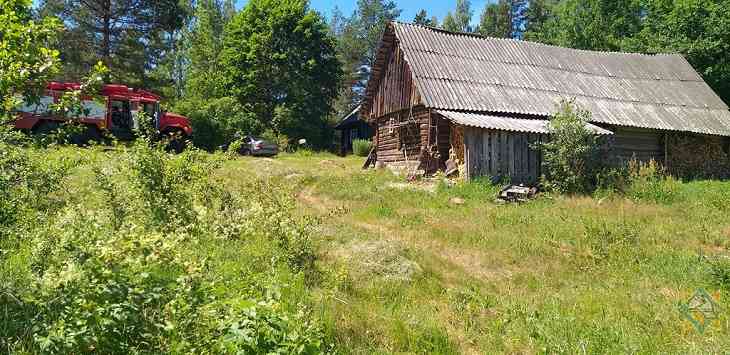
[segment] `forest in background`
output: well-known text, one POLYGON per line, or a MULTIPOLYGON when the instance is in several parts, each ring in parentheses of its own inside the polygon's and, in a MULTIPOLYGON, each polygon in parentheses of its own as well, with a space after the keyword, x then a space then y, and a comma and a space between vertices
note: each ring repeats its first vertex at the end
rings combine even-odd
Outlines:
MULTIPOLYGON (((684 182, 664 175, 655 163, 635 171, 620 189, 601 188, 591 193, 572 195, 547 192, 531 202, 504 205, 493 201, 501 187, 486 179, 467 182, 438 179, 410 183, 386 170, 361 170, 362 159, 303 149, 271 159, 250 158, 222 152, 209 154, 193 148, 172 156, 149 135, 129 144, 93 145, 87 148, 60 145, 53 139, 35 139, 0 124, 0 353, 17 354, 191 354, 552 353, 721 353, 730 347, 728 303, 730 296, 730 183, 719 181, 684 182), (697 312, 696 299, 710 306, 697 312)), ((20 99, 38 97, 50 79, 63 76, 61 53, 56 49, 63 23, 50 17, 34 21, 30 0, 0 0, 0 120, 12 123, 20 99)), ((296 12, 302 7, 282 7, 233 16, 234 38, 226 28, 219 66, 233 65, 244 74, 257 53, 232 50, 249 37, 259 46, 268 45, 271 38, 251 30, 289 25, 259 14, 296 12)), ((53 111, 72 115, 84 90, 65 93, 53 111)), ((84 88, 99 82, 107 71, 101 62, 85 75, 84 88)), ((305 11, 293 32, 320 21, 305 11)), ((254 85, 236 88, 230 102, 238 104, 254 85)), ((239 80, 257 80, 256 72, 239 80)))
MULTIPOLYGON (((311 9, 307 0, 252 0, 239 10, 233 0, 43 0, 36 7, 37 18, 52 16, 60 18, 64 28, 58 42, 63 66, 59 80, 77 81, 100 59, 110 70, 108 81, 154 90, 165 96, 167 108, 190 117, 196 130, 195 144, 209 151, 230 140, 236 131, 262 134, 281 143, 305 137, 314 148, 329 148, 333 142, 333 124, 359 104, 363 97, 379 41, 386 22, 400 19, 401 11, 395 0, 358 0, 355 11, 347 15, 335 7, 329 19, 311 9)), ((726 102, 730 101, 730 0, 499 0, 488 4, 482 9, 475 9, 469 0, 457 0, 452 11, 440 20, 423 8, 411 22, 424 25, 500 38, 515 38, 580 49, 650 53, 681 53, 726 102)))

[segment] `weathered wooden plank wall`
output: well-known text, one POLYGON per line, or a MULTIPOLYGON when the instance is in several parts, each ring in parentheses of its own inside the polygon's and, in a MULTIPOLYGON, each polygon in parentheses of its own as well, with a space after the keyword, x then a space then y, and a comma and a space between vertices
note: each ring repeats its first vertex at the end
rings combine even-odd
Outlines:
POLYGON ((633 159, 643 162, 647 162, 652 159, 660 163, 664 163, 665 154, 664 139, 664 132, 655 130, 623 127, 611 127, 609 129, 615 133, 611 138, 611 147, 612 155, 618 159, 618 163, 625 163, 633 159))
POLYGON ((500 179, 508 177, 512 183, 520 183, 531 184, 537 182, 540 175, 541 157, 539 152, 532 149, 532 145, 544 139, 544 135, 527 133, 509 132, 468 127, 464 127, 464 143, 466 170, 466 175, 470 178, 481 176, 487 176, 500 179))
POLYGON ((377 118, 421 104, 421 99, 412 76, 410 68, 405 60, 403 52, 398 46, 392 54, 391 54, 386 68, 381 78, 375 79, 379 81, 379 85, 374 95, 372 104, 366 113, 366 117, 377 118))

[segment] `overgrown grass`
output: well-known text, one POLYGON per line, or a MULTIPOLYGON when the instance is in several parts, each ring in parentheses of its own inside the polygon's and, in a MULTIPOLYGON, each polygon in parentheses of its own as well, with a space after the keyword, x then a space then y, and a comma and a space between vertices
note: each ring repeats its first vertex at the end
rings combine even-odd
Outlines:
MULTIPOLYGON (((143 229, 112 221, 112 216, 139 213, 126 207, 127 195, 140 196, 140 203, 164 203, 159 197, 135 195, 142 188, 129 173, 136 164, 100 164, 121 153, 115 152, 59 150, 48 161, 78 157, 82 160, 51 196, 68 207, 48 224, 40 224, 37 229, 62 233, 93 230, 100 219, 104 228, 136 231, 128 236, 143 243, 161 232, 164 244, 174 243, 182 259, 202 263, 196 277, 205 288, 193 288, 219 301, 173 302, 184 317, 173 319, 183 330, 151 334, 173 334, 159 350, 188 352, 199 333, 198 352, 252 348, 240 331, 252 323, 264 332, 286 316, 288 326, 276 334, 307 334, 307 340, 345 354, 400 353, 721 353, 730 347, 727 257, 730 253, 730 219, 727 214, 730 183, 713 181, 684 182, 651 178, 659 187, 635 186, 625 194, 611 193, 593 197, 545 195, 529 203, 502 205, 493 202, 498 189, 487 180, 452 185, 437 181, 409 184, 387 171, 361 170, 362 159, 313 152, 281 155, 275 159, 239 157, 232 160, 213 157, 216 168, 203 168, 204 176, 184 185, 194 210, 190 224, 169 232, 152 222, 138 223, 143 229), (724 309, 703 334, 696 331, 678 308, 700 288, 706 289, 724 309), (126 186, 117 197, 97 187, 101 172, 110 180, 126 186), (74 218, 82 203, 90 216, 74 218), (256 319, 251 312, 251 301, 258 302, 256 319), (168 239, 179 233, 189 237, 168 239)), ((63 248, 51 255, 31 242, 15 244, 13 252, 2 254, 2 285, 23 285, 40 261, 55 263, 70 252, 63 248)), ((151 274, 160 282, 176 284, 175 277, 188 272, 172 263, 151 274)), ((16 336, 4 349, 20 351, 38 346, 37 338, 16 336)), ((135 221, 170 218, 163 213, 134 217, 135 221)), ((169 166, 168 180, 183 167, 169 166)), ((276 339, 260 339, 262 346, 278 343, 276 339)))
POLYGON ((322 218, 319 264, 329 282, 314 289, 320 300, 317 305, 340 352, 357 354, 376 353, 616 353, 639 352, 654 353, 721 352, 730 347, 728 317, 726 311, 701 335, 679 312, 678 304, 686 302, 699 287, 709 290, 727 310, 729 293, 724 287, 724 268, 710 262, 730 254, 730 223, 723 200, 730 188, 730 183, 711 181, 684 182, 647 176, 653 186, 641 186, 635 180, 625 194, 615 193, 594 197, 546 195, 523 205, 499 205, 494 202, 498 189, 486 180, 452 186, 435 181, 435 189, 419 184, 403 187, 404 178, 382 171, 359 171, 360 159, 316 155, 304 158, 286 156, 276 162, 240 160, 242 166, 270 166, 267 176, 296 176, 297 189, 307 192, 299 198, 302 210, 322 218), (416 264, 418 271, 405 278, 394 278, 392 270, 412 269, 416 264), (378 246, 369 254, 362 244, 378 246), (451 203, 456 196, 465 200, 463 204, 451 203))

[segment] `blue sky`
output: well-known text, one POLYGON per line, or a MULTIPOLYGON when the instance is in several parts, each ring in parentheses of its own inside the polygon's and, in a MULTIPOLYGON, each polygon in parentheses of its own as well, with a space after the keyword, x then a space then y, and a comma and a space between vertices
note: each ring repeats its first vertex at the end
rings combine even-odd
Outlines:
MULTIPOLYGON (((412 21, 416 14, 420 9, 424 9, 428 12, 429 16, 437 16, 440 22, 448 12, 455 8, 456 0, 436 1, 414 0, 395 0, 398 6, 402 11, 400 20, 408 22, 412 21)), ((334 8, 338 7, 344 14, 349 16, 354 10, 356 6, 357 0, 310 0, 312 7, 324 15, 329 18, 334 8)), ((488 0, 472 0, 472 8, 474 12, 473 22, 478 22, 479 16, 486 3, 491 2, 488 0)), ((239 0, 239 6, 245 4, 247 0, 239 0)))

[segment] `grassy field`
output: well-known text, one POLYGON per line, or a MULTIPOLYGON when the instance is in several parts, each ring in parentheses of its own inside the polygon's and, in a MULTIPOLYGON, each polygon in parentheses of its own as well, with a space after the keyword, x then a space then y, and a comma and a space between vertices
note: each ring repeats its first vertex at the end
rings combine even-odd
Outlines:
POLYGON ((730 347, 730 182, 705 182, 677 183, 659 199, 646 193, 633 200, 621 196, 585 197, 544 196, 524 205, 502 205, 494 203, 495 187, 482 183, 458 184, 452 187, 442 183, 403 184, 403 179, 384 171, 360 171, 361 159, 319 155, 285 155, 275 159, 238 159, 228 163, 222 173, 233 182, 253 176, 290 181, 295 188, 301 213, 317 216, 321 221, 318 234, 318 265, 325 275, 311 287, 313 307, 319 311, 340 352, 354 353, 728 353, 730 347), (701 334, 678 310, 700 289, 706 289, 723 309, 701 334), (463 204, 449 202, 454 198, 465 199, 463 204))
MULTIPOLYGON (((205 260, 203 279, 211 279, 210 301, 192 316, 197 328, 176 330, 175 338, 198 337, 202 328, 221 335, 218 319, 249 299, 261 299, 269 292, 265 284, 277 284, 279 295, 268 309, 302 315, 322 326, 323 338, 336 352, 346 354, 396 353, 482 354, 487 353, 549 353, 582 354, 644 353, 723 354, 730 348, 730 183, 700 181, 687 183, 673 182, 658 192, 650 187, 631 193, 632 198, 604 192, 592 197, 543 196, 527 204, 495 204, 496 187, 484 182, 448 184, 437 180, 408 184, 388 171, 360 170, 363 159, 305 152, 270 158, 226 158, 214 170, 193 172, 207 179, 219 181, 223 191, 236 191, 237 195, 219 194, 221 201, 236 201, 244 213, 218 206, 227 216, 211 220, 204 198, 190 200, 202 226, 170 231, 170 226, 155 227, 153 221, 186 217, 175 215, 153 219, 149 227, 128 226, 133 245, 137 234, 158 244, 161 236, 185 234, 176 241, 174 260, 205 260), (266 241, 268 228, 285 228, 305 220, 313 229, 314 266, 308 272, 298 272, 303 262, 289 231, 277 242, 266 241), (246 207, 258 192, 250 184, 255 181, 265 181, 264 187, 289 196, 282 208, 292 208, 293 217, 280 221, 262 216, 275 210, 263 208, 255 219, 246 207), (706 290, 721 309, 701 333, 679 310, 700 289, 706 290), (235 224, 248 218, 266 225, 235 224)), ((59 149, 49 161, 71 156, 81 159, 52 201, 65 201, 57 221, 39 228, 43 238, 72 227, 83 236, 88 229, 101 236, 127 230, 106 221, 119 210, 147 224, 145 205, 132 205, 124 211, 124 195, 141 189, 135 185, 104 195, 98 178, 105 176, 121 186, 130 183, 119 177, 156 173, 149 163, 155 155, 132 156, 127 168, 116 169, 116 151, 82 151, 59 149), (119 201, 104 208, 104 199, 119 201), (124 173, 136 165, 140 173, 124 173)), ((16 251, 0 259, 0 282, 20 290, 38 266, 28 261, 39 248, 18 240, 16 251)), ((6 346, 10 349, 33 349, 34 338, 24 336, 6 346)), ((165 350, 184 349, 189 342, 173 339, 160 342, 165 350)), ((160 168, 180 177, 183 161, 160 168)), ((133 275, 121 281, 148 287, 133 277, 137 263, 126 267, 133 275)), ((64 248, 47 258, 64 263, 64 248)), ((12 325, 0 325, 0 332, 13 332, 12 325)), ((21 308, 14 311, 34 314, 36 308, 21 308)), ((96 299, 100 296, 84 294, 82 299, 96 299)), ((8 241, 0 249, 13 250, 8 241)), ((154 195, 146 205, 156 206, 154 195)), ((175 276, 164 282, 174 284, 175 276)))

